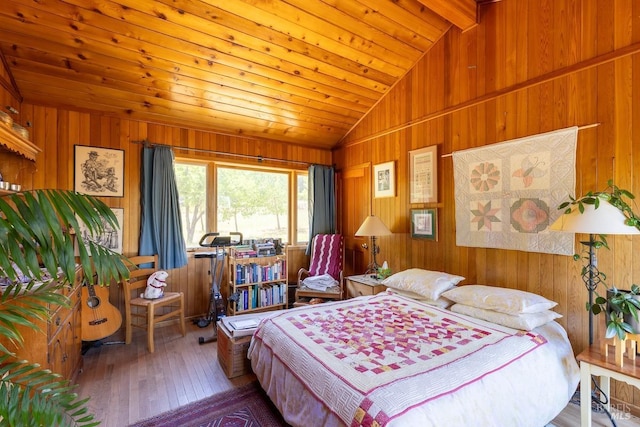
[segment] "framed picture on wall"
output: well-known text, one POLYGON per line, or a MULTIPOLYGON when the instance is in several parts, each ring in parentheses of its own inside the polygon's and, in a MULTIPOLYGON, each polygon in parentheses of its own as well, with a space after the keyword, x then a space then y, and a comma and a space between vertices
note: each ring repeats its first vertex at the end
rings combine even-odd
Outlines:
POLYGON ((124 208, 111 208, 116 217, 119 226, 116 228, 112 227, 110 224, 103 220, 103 231, 100 235, 95 235, 90 232, 82 221, 78 218, 80 229, 77 234, 79 242, 86 244, 85 242, 90 241, 101 245, 119 254, 123 254, 123 234, 124 208))
POLYGON ((410 203, 433 203, 437 202, 437 145, 433 146, 411 151, 409 153, 409 167, 410 203))
POLYGON ((381 163, 383 164, 374 165, 374 198, 395 197, 395 161, 381 163))
POLYGON ((411 209, 411 238, 419 238, 437 241, 437 209, 411 209))
POLYGON ((116 149, 110 149, 79 145, 74 145, 74 190, 77 192, 95 196, 110 197, 124 197, 124 150, 116 149))

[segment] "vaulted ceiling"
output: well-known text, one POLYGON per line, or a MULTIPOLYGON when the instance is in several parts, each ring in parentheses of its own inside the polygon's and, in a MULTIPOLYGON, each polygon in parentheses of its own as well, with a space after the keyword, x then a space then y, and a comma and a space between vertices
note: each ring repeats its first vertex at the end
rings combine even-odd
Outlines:
POLYGON ((323 148, 335 146, 350 130, 416 63, 452 26, 467 30, 476 23, 476 0, 84 0, 2 0, 0 7, 0 50, 14 79, 15 90, 26 102, 82 110, 94 110, 151 122, 164 123, 227 134, 272 139, 323 148))

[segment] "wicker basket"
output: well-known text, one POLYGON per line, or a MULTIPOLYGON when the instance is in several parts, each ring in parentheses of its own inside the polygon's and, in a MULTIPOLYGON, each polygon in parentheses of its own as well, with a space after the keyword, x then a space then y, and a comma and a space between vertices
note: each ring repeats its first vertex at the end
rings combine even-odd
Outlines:
POLYGON ((218 359, 220 364, 228 378, 233 378, 251 372, 251 368, 250 361, 247 357, 247 353, 251 339, 250 335, 236 338, 232 338, 221 322, 218 322, 217 333, 217 349, 218 359))

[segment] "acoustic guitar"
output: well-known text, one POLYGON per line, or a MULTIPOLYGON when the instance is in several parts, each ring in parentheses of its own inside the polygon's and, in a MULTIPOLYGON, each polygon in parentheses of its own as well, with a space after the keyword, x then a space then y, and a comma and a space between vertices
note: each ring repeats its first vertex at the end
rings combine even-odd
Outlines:
POLYGON ((96 341, 107 337, 115 333, 120 327, 122 323, 122 316, 119 310, 109 302, 109 289, 106 287, 96 287, 92 284, 87 283, 82 287, 81 302, 83 305, 81 311, 81 337, 83 341, 96 341))

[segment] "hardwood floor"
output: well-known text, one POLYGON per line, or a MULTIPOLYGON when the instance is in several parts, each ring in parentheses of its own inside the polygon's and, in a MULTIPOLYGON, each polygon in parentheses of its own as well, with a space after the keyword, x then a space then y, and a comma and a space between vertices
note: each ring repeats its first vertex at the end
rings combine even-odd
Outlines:
MULTIPOLYGON (((91 396, 90 407, 103 427, 122 427, 200 399, 238 387, 256 379, 252 374, 228 380, 217 362, 217 343, 198 344, 198 337, 210 338, 214 329, 210 326, 202 329, 188 322, 186 337, 182 337, 176 324, 155 328, 155 353, 147 352, 145 331, 134 331, 132 344, 107 344, 89 349, 85 354, 83 371, 77 378, 79 395, 84 397, 91 396)), ((103 342, 124 342, 124 333, 107 338, 103 342)))
MULTIPOLYGON (((183 338, 180 334, 177 325, 168 325, 156 329, 154 354, 147 353, 145 331, 134 331, 132 345, 123 345, 124 334, 117 334, 105 340, 102 346, 90 348, 84 355, 84 369, 77 379, 79 396, 91 396, 89 406, 103 427, 123 427, 138 421, 247 383, 255 379, 253 374, 231 379, 227 378, 217 362, 217 343, 198 344, 198 336, 209 338, 212 334, 212 326, 202 329, 188 322, 187 327, 187 336, 183 338)), ((574 427, 580 424, 580 406, 570 403, 552 423, 556 427, 574 427)), ((636 418, 628 419, 628 414, 617 414, 616 422, 619 427, 640 426, 640 421, 636 418)), ((594 414, 593 426, 610 426, 611 424, 604 414, 594 414)))

